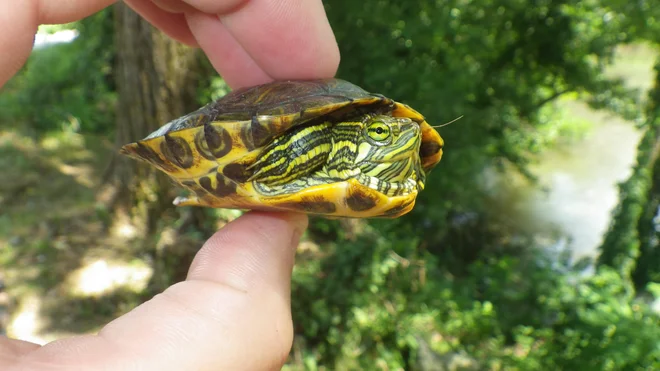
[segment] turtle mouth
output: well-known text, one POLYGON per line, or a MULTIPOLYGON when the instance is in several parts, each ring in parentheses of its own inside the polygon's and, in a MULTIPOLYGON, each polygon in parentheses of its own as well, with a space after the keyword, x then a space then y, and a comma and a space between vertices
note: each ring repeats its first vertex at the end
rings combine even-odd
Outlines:
POLYGON ((404 152, 394 156, 386 158, 375 160, 366 160, 364 161, 373 164, 390 164, 415 158, 415 153, 405 152, 404 152))
POLYGON ((393 197, 396 196, 406 196, 420 190, 418 181, 411 177, 400 180, 384 180, 373 176, 362 174, 354 179, 358 180, 362 184, 387 196, 393 197))

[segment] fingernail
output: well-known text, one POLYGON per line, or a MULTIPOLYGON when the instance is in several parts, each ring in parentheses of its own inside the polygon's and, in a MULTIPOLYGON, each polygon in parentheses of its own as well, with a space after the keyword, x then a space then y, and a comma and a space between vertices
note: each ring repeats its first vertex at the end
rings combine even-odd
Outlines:
POLYGON ((301 236, 302 238, 303 231, 298 229, 295 229, 292 236, 291 247, 291 248, 295 250, 298 246, 300 242, 301 236))
POLYGON ((307 228, 308 224, 308 217, 303 214, 291 214, 290 220, 294 223, 295 226, 292 234, 291 247, 292 249, 296 249, 304 232, 307 228))

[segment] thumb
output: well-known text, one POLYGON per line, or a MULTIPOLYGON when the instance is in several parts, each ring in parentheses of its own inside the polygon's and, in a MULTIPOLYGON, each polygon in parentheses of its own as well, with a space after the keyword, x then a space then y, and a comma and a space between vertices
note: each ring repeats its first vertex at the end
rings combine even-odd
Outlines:
POLYGON ((17 368, 35 366, 45 370, 96 370, 105 369, 140 370, 259 370, 280 369, 290 351, 293 335, 290 307, 290 280, 298 239, 307 225, 307 217, 303 215, 251 212, 228 224, 207 241, 194 260, 186 281, 174 285, 161 294, 104 327, 97 336, 86 336, 54 342, 22 356, 17 368))

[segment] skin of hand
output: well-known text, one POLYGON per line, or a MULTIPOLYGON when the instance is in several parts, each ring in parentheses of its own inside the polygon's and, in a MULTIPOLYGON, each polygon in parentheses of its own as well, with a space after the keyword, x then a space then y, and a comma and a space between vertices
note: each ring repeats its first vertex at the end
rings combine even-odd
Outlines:
MULTIPOLYGON (((276 370, 281 368, 291 347, 293 335, 290 307, 290 281, 296 246, 308 222, 307 217, 299 214, 250 212, 225 226, 207 241, 195 257, 186 280, 170 287, 164 292, 107 325, 97 334, 59 340, 43 346, 0 336, 0 370, 160 370, 276 370)), ((320 0, 124 0, 127 4, 151 23, 176 40, 202 48, 215 68, 233 88, 255 85, 277 79, 304 79, 333 77, 339 64, 339 51, 320 0)), ((61 24, 81 19, 112 4, 115 0, 0 0, 0 86, 19 70, 30 54, 37 27, 41 24, 61 24)))

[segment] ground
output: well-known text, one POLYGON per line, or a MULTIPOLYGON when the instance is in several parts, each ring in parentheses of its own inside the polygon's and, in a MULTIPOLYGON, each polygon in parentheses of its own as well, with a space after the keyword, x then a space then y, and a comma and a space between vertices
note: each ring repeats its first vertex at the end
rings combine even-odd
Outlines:
POLYGON ((128 310, 140 300, 139 294, 151 279, 150 266, 136 255, 131 246, 131 228, 125 227, 114 233, 106 231, 108 216, 95 200, 100 178, 113 145, 102 138, 66 132, 35 139, 18 130, 12 131, 0 131, 0 166, 5 180, 0 185, 0 209, 4 210, 0 217, 0 271, 4 292, 2 305, 6 307, 4 324, 9 335, 42 343, 67 334, 94 330, 104 322, 128 310))

